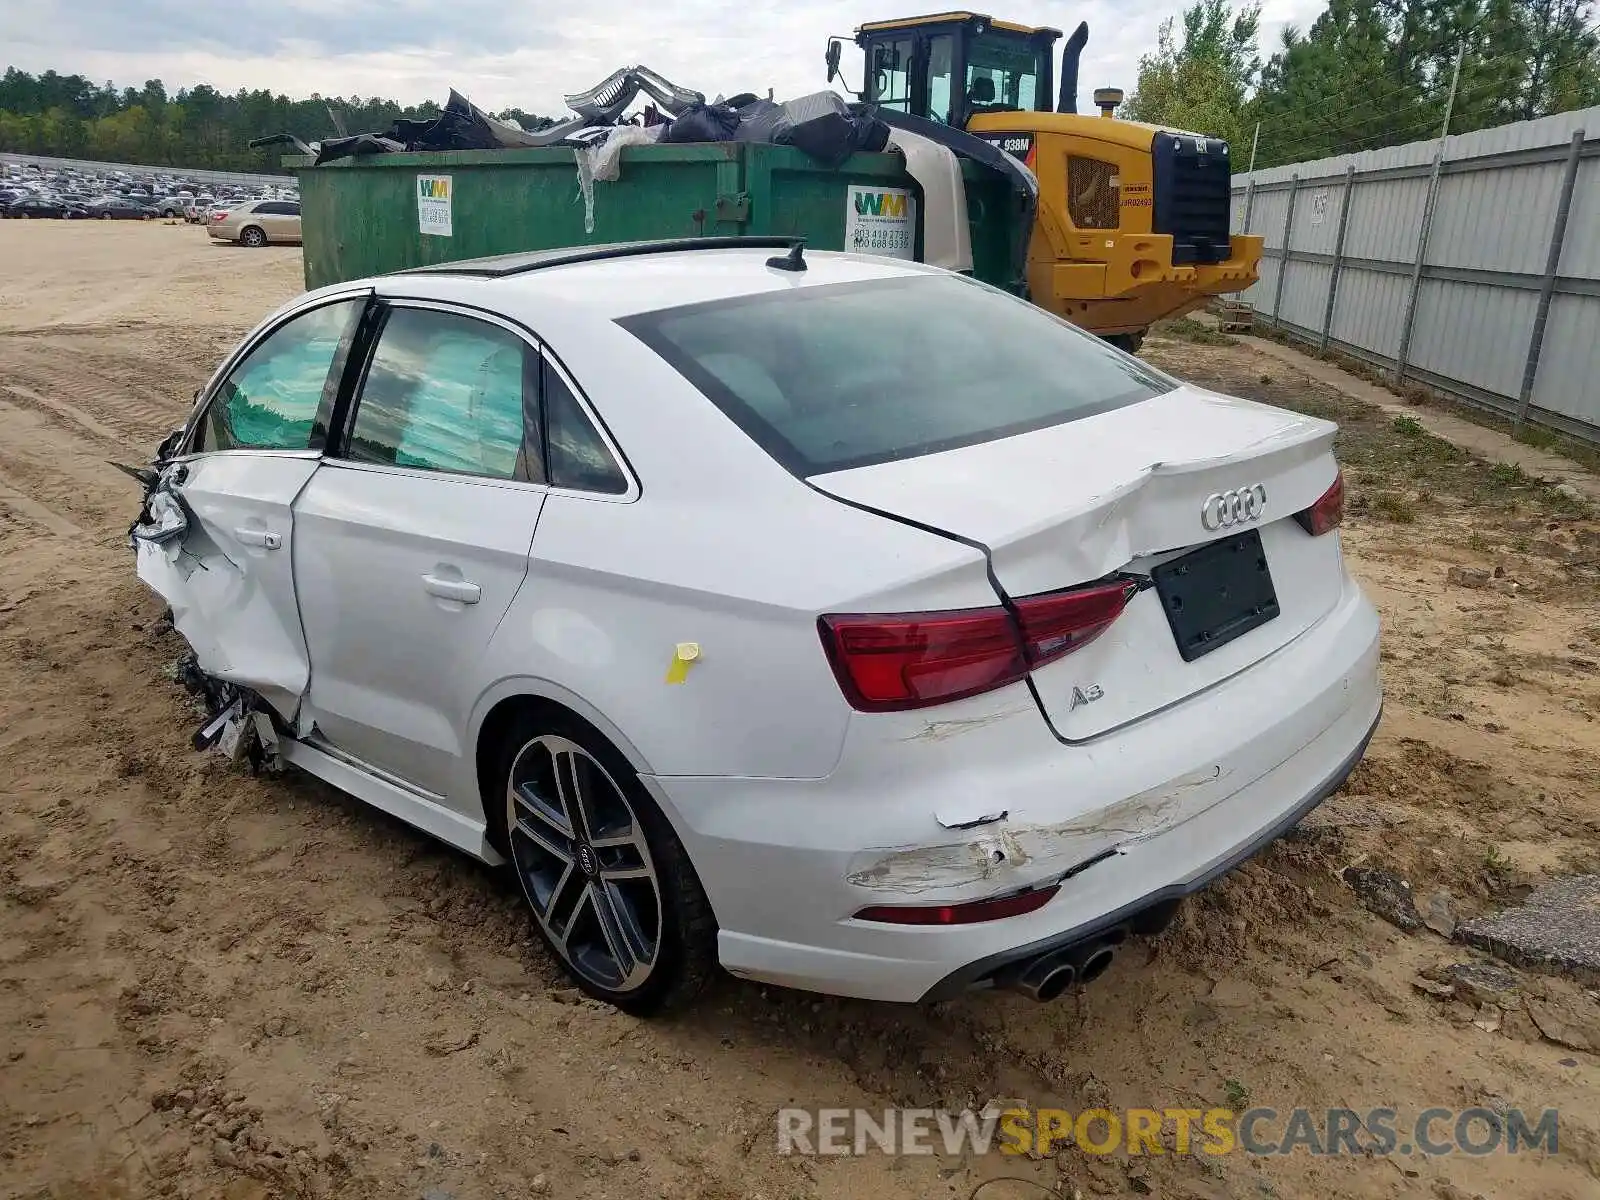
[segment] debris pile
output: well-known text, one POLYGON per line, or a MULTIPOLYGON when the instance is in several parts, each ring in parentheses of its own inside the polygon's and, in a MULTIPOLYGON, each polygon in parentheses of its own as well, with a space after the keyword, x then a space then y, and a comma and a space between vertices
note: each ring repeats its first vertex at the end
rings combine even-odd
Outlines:
POLYGON ((308 144, 289 132, 252 141, 252 147, 280 145, 313 158, 317 166, 348 157, 408 151, 481 150, 559 146, 595 150, 619 139, 626 144, 741 141, 793 145, 823 165, 837 166, 857 150, 882 151, 888 143, 889 126, 878 118, 872 105, 850 104, 835 92, 825 90, 782 103, 747 93, 708 101, 703 93, 680 87, 640 64, 618 70, 590 90, 564 97, 573 115, 533 131, 483 112, 453 88, 442 112, 433 120, 398 119, 387 131, 360 133, 308 144), (630 118, 623 113, 643 94, 651 103, 630 118))

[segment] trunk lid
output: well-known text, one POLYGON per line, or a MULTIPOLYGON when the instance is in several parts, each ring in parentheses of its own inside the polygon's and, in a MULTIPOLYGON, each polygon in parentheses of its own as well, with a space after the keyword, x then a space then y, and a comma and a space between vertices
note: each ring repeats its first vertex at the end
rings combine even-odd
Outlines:
POLYGON ((1331 450, 1336 425, 1321 420, 1184 386, 1135 405, 1038 431, 930 455, 816 476, 810 482, 831 495, 980 544, 987 550, 995 581, 1009 599, 1056 591, 1124 572, 1146 579, 1191 574, 1207 607, 1239 589, 1226 573, 1265 560, 1279 609, 1244 632, 1184 659, 1167 612, 1177 582, 1143 588, 1109 629, 1093 642, 1032 673, 1044 714, 1061 738, 1090 738, 1175 703, 1257 662, 1321 619, 1337 602, 1344 578, 1337 537, 1311 537, 1292 517, 1324 494, 1337 473, 1331 450), (1222 526, 1202 512, 1209 496, 1259 489, 1266 493, 1259 512, 1222 526), (1209 556, 1237 558, 1234 566, 1203 565, 1201 555, 1163 571, 1158 568, 1212 543, 1227 543, 1209 556))

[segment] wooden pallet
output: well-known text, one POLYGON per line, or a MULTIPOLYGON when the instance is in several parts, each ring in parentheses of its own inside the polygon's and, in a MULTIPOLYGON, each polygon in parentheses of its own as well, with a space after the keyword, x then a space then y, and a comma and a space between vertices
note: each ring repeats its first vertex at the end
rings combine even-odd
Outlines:
POLYGON ((1230 333, 1248 333, 1253 329, 1254 310, 1251 304, 1238 300, 1218 299, 1210 305, 1211 312, 1217 317, 1220 331, 1230 333))

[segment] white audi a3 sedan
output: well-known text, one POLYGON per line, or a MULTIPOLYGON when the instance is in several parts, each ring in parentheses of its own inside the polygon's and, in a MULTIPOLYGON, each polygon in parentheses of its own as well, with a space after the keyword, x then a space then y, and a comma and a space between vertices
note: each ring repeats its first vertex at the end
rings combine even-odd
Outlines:
POLYGON ((580 988, 635 1013, 686 1003, 719 965, 738 977, 850 996, 909 1002, 994 986, 1049 999, 1101 972, 1121 940, 1162 928, 1180 900, 1265 846, 1339 786, 1361 756, 1380 712, 1377 616, 1343 565, 1338 532, 1344 494, 1328 422, 1187 386, 999 290, 920 264, 733 240, 568 249, 440 266, 320 289, 275 312, 225 360, 145 476, 148 496, 132 535, 139 575, 164 599, 192 651, 183 674, 212 712, 195 744, 310 772, 481 860, 509 863, 546 943, 580 988))

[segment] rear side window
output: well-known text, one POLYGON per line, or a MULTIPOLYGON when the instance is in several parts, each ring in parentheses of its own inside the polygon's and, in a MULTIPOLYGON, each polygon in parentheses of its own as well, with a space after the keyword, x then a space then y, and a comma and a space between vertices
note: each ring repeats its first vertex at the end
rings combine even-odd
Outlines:
POLYGON ((381 331, 358 401, 346 454, 352 460, 501 479, 529 479, 529 457, 525 452, 525 412, 536 407, 537 355, 519 337, 499 326, 454 313, 399 307, 392 310, 381 331))
POLYGON ((938 275, 784 291, 648 313, 623 319, 620 324, 647 343, 791 472, 809 475, 913 457, 1027 432, 1117 408, 1171 390, 1167 379, 1035 306, 958 276, 938 275))
POLYGON ((193 448, 197 451, 249 449, 274 450, 306 450, 309 446, 314 423, 336 354, 364 305, 364 298, 325 305, 290 319, 261 342, 230 372, 209 403, 193 448))
POLYGON ((548 432, 547 452, 550 482, 553 486, 606 494, 622 494, 628 490, 627 478, 598 431, 583 409, 561 371, 546 360, 544 368, 545 416, 548 432))

